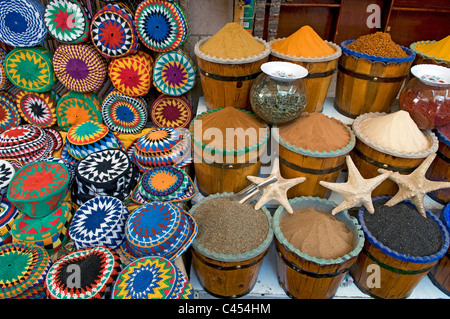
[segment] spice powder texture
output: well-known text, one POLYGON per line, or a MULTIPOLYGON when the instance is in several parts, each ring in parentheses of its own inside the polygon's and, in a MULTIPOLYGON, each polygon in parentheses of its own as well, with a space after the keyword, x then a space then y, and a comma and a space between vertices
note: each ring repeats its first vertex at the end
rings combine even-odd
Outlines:
POLYGON ((353 42, 347 45, 347 48, 361 53, 376 56, 382 57, 397 58, 407 57, 408 56, 404 50, 397 44, 391 38, 390 34, 382 32, 376 32, 376 33, 365 35, 358 38, 353 42))

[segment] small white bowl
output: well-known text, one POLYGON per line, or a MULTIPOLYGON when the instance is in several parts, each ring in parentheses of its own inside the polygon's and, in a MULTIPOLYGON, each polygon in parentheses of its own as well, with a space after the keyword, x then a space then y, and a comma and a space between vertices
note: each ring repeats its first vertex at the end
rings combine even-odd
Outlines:
POLYGON ((275 61, 273 62, 267 62, 261 65, 261 69, 264 73, 273 78, 278 80, 285 81, 291 81, 299 79, 306 77, 308 73, 307 69, 297 64, 292 63, 288 62, 275 61))
POLYGON ((410 72, 424 83, 428 85, 450 85, 450 68, 442 66, 431 64, 420 64, 412 67, 410 72))

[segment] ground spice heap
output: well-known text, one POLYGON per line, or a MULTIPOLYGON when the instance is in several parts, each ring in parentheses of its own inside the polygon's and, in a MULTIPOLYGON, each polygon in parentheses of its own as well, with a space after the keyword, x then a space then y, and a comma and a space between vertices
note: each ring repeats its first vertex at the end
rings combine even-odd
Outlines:
POLYGON ((258 41, 247 31, 239 24, 234 22, 226 24, 226 25, 202 44, 200 45, 199 50, 205 54, 222 59, 245 59, 262 53, 265 49, 265 45, 258 41))
POLYGON ((231 200, 227 197, 220 197, 203 202, 195 211, 194 216, 198 226, 198 231, 196 239, 197 243, 214 252, 226 254, 236 254, 248 252, 256 248, 263 243, 269 231, 269 224, 266 215, 260 210, 255 210, 251 204, 241 204, 231 200))
POLYGON ((403 51, 401 47, 392 40, 390 34, 382 32, 376 32, 376 33, 365 35, 358 38, 353 42, 347 45, 348 49, 365 54, 382 57, 395 58, 400 58, 409 56, 403 51))
POLYGON ((307 150, 320 152, 337 150, 346 146, 350 140, 350 135, 346 128, 338 120, 330 118, 321 113, 315 112, 313 113, 304 113, 296 120, 286 125, 279 127, 279 134, 281 138, 293 145, 307 150))
MULTIPOLYGON (((202 115, 199 119, 202 125, 202 130, 203 144, 204 144, 217 149, 237 149, 257 144, 265 130, 259 130, 263 128, 267 128, 267 125, 263 123, 254 115, 232 107, 227 107, 220 110, 202 115), (208 136, 210 134, 205 134, 209 128, 219 130, 222 137, 221 140, 219 134, 208 136)), ((194 129, 196 124, 198 123, 194 123, 194 129)))
POLYGON ((450 61, 450 35, 438 41, 430 43, 416 44, 415 49, 419 52, 425 54, 429 56, 437 59, 441 59, 450 61))
POLYGON ((343 256, 349 253, 353 250, 353 235, 343 222, 333 217, 330 212, 319 211, 313 208, 295 210, 293 214, 286 214, 280 221, 280 229, 287 241, 302 252, 312 257, 327 259, 335 259, 343 256))
POLYGON ((375 213, 371 214, 364 210, 364 221, 370 233, 380 242, 391 249, 403 254, 418 257, 429 256, 439 252, 443 244, 444 239, 442 233, 437 224, 429 217, 425 218, 417 211, 415 207, 403 202, 391 207, 385 206, 386 200, 378 200, 374 202, 375 213))
POLYGON ((335 49, 331 47, 308 25, 302 27, 294 33, 288 37, 284 39, 277 41, 273 42, 271 47, 276 51, 283 54, 299 57, 309 57, 311 58, 327 56, 335 53, 335 49))

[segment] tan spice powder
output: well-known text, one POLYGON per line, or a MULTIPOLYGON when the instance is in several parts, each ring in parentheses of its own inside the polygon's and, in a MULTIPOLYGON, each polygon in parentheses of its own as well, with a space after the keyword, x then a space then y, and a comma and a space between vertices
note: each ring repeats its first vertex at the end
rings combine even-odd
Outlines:
POLYGON ((376 33, 365 35, 358 38, 353 42, 347 45, 347 48, 361 53, 376 56, 382 57, 399 58, 409 56, 402 49, 399 45, 394 42, 391 37, 390 34, 382 32, 376 32, 376 33))

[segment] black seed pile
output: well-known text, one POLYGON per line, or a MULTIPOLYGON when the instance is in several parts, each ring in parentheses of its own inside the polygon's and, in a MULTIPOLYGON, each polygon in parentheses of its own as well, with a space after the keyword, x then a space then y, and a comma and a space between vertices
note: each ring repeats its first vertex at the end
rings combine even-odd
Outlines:
POLYGON ((425 218, 412 205, 402 202, 391 207, 385 206, 386 200, 378 200, 373 202, 375 210, 374 214, 370 214, 366 209, 364 212, 364 221, 370 233, 380 242, 391 249, 403 254, 416 257, 430 256, 436 253, 442 248, 444 241, 443 235, 437 223, 429 217, 425 218))

